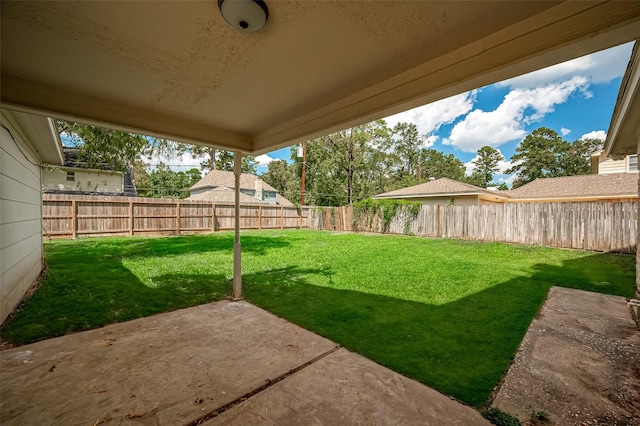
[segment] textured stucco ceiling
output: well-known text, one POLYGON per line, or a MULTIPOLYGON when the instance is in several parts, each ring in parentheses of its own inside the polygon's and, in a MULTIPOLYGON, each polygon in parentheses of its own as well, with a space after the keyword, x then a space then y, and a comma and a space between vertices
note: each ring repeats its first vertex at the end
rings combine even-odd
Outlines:
POLYGON ((263 31, 242 34, 226 24, 219 13, 216 0, 195 2, 105 1, 80 2, 4 1, 2 5, 2 103, 7 107, 102 124, 199 143, 258 153, 379 117, 640 37, 640 2, 582 2, 442 1, 267 1, 271 16, 263 31))

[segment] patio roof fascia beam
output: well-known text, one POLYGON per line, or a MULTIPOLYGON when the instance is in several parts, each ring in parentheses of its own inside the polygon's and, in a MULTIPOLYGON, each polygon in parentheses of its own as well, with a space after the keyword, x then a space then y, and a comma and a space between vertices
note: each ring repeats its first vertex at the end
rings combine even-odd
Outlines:
POLYGON ((235 221, 234 232, 234 254, 233 277, 233 283, 232 300, 238 300, 242 299, 242 282, 241 253, 240 230, 240 179, 241 175, 242 153, 238 151, 234 151, 234 168, 235 186, 234 191, 235 198, 234 209, 235 213, 234 217, 235 221))
POLYGON ((139 134, 228 150, 249 153, 253 150, 253 139, 251 135, 216 127, 174 116, 170 116, 148 109, 135 108, 130 105, 120 105, 116 108, 111 102, 59 88, 48 86, 2 73, 2 107, 10 110, 103 127, 139 134))

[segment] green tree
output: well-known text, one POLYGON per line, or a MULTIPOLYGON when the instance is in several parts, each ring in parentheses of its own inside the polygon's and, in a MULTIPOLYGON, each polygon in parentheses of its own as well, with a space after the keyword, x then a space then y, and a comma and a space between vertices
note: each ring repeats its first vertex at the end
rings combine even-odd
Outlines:
MULTIPOLYGON (((306 156, 305 203, 315 205, 326 205, 333 206, 348 204, 369 197, 384 190, 381 184, 382 179, 379 170, 375 170, 376 166, 387 167, 383 160, 382 149, 390 145, 390 131, 383 120, 379 120, 370 123, 349 129, 309 141, 306 145, 306 156)), ((302 158, 297 157, 297 151, 295 147, 290 151, 296 176, 300 177, 302 170, 302 158)))
POLYGON ((511 162, 515 165, 506 172, 509 173, 517 173, 517 177, 513 185, 514 189, 538 178, 562 176, 565 175, 563 164, 566 153, 570 149, 570 144, 562 139, 555 131, 545 127, 542 127, 532 132, 522 140, 516 149, 516 154, 512 156, 511 162))
POLYGON ((461 181, 464 179, 465 171, 465 166, 459 159, 452 154, 445 154, 442 152, 430 148, 421 150, 421 177, 425 179, 446 177, 450 179, 461 181))
POLYGON ((591 171, 591 154, 601 150, 603 146, 603 141, 596 139, 582 139, 573 142, 563 154, 560 159, 561 166, 563 171, 563 175, 580 175, 589 174, 591 171))
POLYGON ((264 181, 273 187, 288 200, 295 204, 300 204, 301 199, 300 184, 300 179, 296 174, 294 164, 288 164, 286 160, 275 160, 269 163, 267 172, 261 176, 264 181))
POLYGON ((133 167, 134 162, 149 151, 149 141, 146 137, 136 134, 89 125, 58 120, 57 125, 62 141, 78 148, 78 159, 83 162, 90 168, 95 168, 99 169, 110 168, 121 171, 126 171, 133 167))
POLYGON ((178 172, 172 171, 169 167, 164 164, 159 164, 149 175, 149 184, 145 196, 152 198, 185 198, 189 196, 189 188, 202 178, 199 170, 194 168, 184 172, 178 172))
POLYGON ((484 146, 477 151, 477 158, 471 162, 474 164, 474 169, 470 178, 470 180, 475 185, 485 188, 493 181, 494 174, 499 171, 498 163, 504 160, 504 158, 500 152, 494 148, 489 146, 484 146))
POLYGON ((414 175, 417 170, 420 158, 421 148, 424 142, 424 138, 420 136, 416 125, 412 123, 408 123, 400 122, 392 130, 392 136, 394 143, 393 147, 399 161, 399 167, 400 177, 403 175, 414 175))
MULTIPOLYGON (((198 159, 202 159, 201 163, 201 169, 206 172, 213 170, 233 171, 234 159, 234 155, 232 151, 221 150, 213 147, 193 145, 189 149, 194 158, 198 159)), ((252 156, 243 155, 242 160, 242 172, 245 173, 255 174, 257 169, 254 157, 252 156)))
POLYGON ((149 175, 147 171, 147 164, 140 160, 135 160, 132 168, 133 172, 133 179, 136 189, 138 196, 144 197, 147 192, 150 185, 150 180, 149 175))

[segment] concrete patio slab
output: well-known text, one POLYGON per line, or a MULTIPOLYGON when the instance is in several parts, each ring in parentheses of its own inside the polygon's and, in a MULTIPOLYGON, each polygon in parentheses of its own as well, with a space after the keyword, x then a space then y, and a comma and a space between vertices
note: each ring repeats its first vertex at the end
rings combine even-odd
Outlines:
POLYGON ((1 352, 0 377, 1 388, 0 423, 4 425, 48 424, 71 425, 93 425, 97 420, 106 423, 125 423, 129 420, 146 424, 183 424, 236 399, 248 392, 335 347, 334 343, 266 312, 248 303, 223 301, 108 326, 103 328, 47 340, 1 352))
POLYGON ((0 423, 6 426, 32 424, 63 425, 131 424, 157 425, 214 424, 458 424, 464 425, 488 424, 477 412, 421 384, 395 373, 360 356, 338 348, 336 344, 245 302, 222 301, 56 338, 0 352, 0 423))
POLYGON ((546 424, 569 425, 640 425, 640 332, 633 321, 625 298, 571 289, 552 287, 539 315, 533 322, 524 338, 513 363, 492 405, 517 416, 521 421, 529 420, 532 411, 542 411, 548 414, 546 424))
POLYGON ((344 349, 340 349, 274 386, 269 392, 264 392, 204 424, 209 425, 344 425, 491 425, 477 411, 456 402, 432 389, 383 367, 359 355, 344 349))

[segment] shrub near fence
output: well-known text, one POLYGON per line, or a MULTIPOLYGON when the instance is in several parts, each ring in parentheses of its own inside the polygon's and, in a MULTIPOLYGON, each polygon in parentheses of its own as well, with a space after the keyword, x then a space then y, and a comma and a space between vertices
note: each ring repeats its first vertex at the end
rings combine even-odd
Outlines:
MULTIPOLYGON (((400 209, 388 224, 387 232, 395 234, 409 234, 428 237, 494 241, 610 252, 635 253, 637 240, 637 202, 568 202, 564 203, 509 203, 479 206, 423 205, 415 218, 408 208, 400 209)), ((342 228, 337 220, 334 226, 327 227, 327 217, 353 217, 352 206, 311 210, 309 221, 311 229, 326 229, 383 233, 385 228, 380 217, 360 218, 353 224, 342 228)))
MULTIPOLYGON (((235 210, 233 205, 189 200, 141 198, 135 197, 89 196, 58 194, 43 194, 43 234, 52 237, 75 237, 85 235, 115 235, 199 233, 234 229, 235 210)), ((286 229, 308 227, 308 207, 302 208, 261 204, 249 205, 242 204, 240 208, 240 229, 286 229)))

